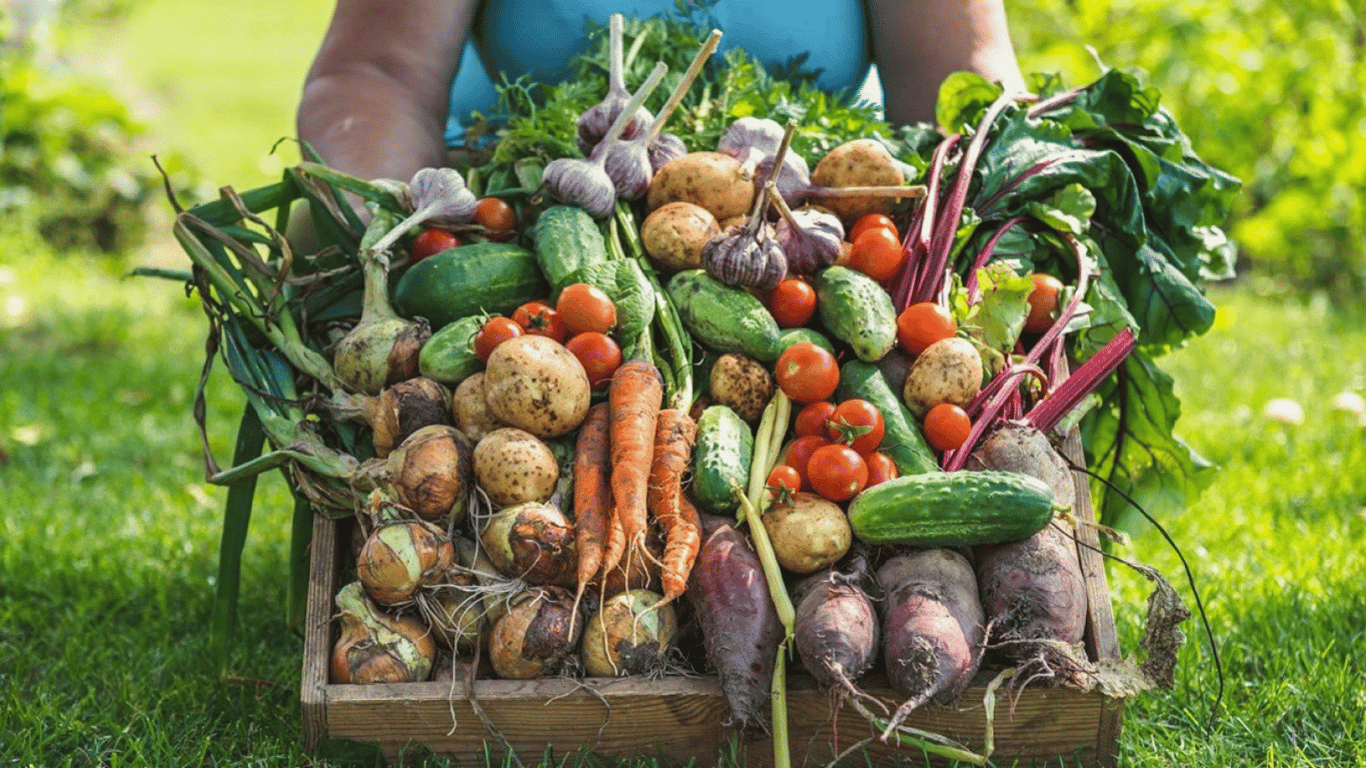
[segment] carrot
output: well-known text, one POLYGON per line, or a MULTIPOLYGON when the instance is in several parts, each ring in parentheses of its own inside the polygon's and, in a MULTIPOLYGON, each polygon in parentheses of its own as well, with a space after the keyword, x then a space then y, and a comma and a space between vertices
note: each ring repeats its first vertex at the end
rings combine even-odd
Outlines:
POLYGON ((666 409, 659 412, 647 499, 648 508, 654 515, 666 537, 665 551, 661 571, 664 604, 684 594, 689 573, 700 546, 700 521, 697 509, 682 495, 682 476, 690 465, 692 449, 696 438, 697 426, 687 412, 679 409, 666 409))
POLYGON ((613 552, 610 547, 604 562, 604 570, 609 571, 617 566, 625 549, 643 550, 644 533, 648 523, 647 489, 652 462, 657 420, 663 400, 663 381, 658 369, 648 361, 637 359, 622 364, 613 375, 609 391, 611 475, 610 479, 615 515, 620 521, 624 538, 622 553, 613 552))
POLYGON ((587 585, 596 576, 602 561, 604 548, 610 527, 609 515, 612 504, 608 482, 609 471, 609 404, 600 403, 591 408, 579 430, 576 442, 573 476, 576 547, 578 552, 577 586, 572 617, 577 617, 579 605, 587 585))

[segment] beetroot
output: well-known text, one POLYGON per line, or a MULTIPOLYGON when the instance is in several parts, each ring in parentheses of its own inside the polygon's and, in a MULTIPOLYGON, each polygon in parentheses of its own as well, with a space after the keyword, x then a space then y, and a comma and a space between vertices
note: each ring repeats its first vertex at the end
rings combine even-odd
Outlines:
POLYGON ((866 566, 862 558, 855 558, 856 567, 849 573, 828 569, 807 577, 796 585, 793 596, 796 603, 795 646, 803 665, 822 687, 858 694, 854 681, 869 670, 877 657, 878 639, 877 618, 872 600, 860 584, 866 566))

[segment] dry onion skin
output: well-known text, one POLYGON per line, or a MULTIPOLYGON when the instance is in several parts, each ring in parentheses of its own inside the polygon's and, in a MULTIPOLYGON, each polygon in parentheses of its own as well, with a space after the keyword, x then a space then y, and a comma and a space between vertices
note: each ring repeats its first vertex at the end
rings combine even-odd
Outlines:
POLYGON ((672 603, 664 603, 661 595, 652 591, 636 589, 620 593, 604 602, 600 610, 586 622, 582 642, 582 653, 586 674, 595 677, 608 677, 646 674, 663 670, 678 628, 677 615, 672 603))
POLYGON ((431 425, 414 432, 388 458, 386 466, 393 491, 398 501, 424 520, 433 521, 447 516, 453 525, 461 523, 465 516, 474 482, 472 448, 468 439, 455 428, 447 425, 431 425))
POLYGON ((357 557, 357 574, 369 597, 379 604, 389 606, 405 604, 415 599, 421 587, 438 583, 454 561, 455 553, 452 542, 443 530, 428 522, 419 520, 390 520, 379 523, 369 534, 357 557))
POLYGON ((577 578, 578 554, 573 523, 557 506, 538 502, 528 502, 500 510, 487 522, 480 539, 490 560, 500 573, 536 585, 574 586, 577 578))
POLYGON ((334 599, 339 612, 340 634, 330 658, 330 669, 333 682, 341 684, 403 683, 425 681, 430 675, 436 655, 435 643, 427 626, 414 617, 393 617, 378 609, 366 596, 361 583, 354 582, 343 587, 334 599))
POLYGON ((473 562, 475 545, 472 540, 459 538, 454 541, 458 562, 448 568, 439 583, 427 587, 419 600, 419 606, 431 629, 433 635, 442 645, 458 652, 472 650, 481 638, 485 624, 484 600, 479 578, 472 568, 464 566, 466 561, 473 562))

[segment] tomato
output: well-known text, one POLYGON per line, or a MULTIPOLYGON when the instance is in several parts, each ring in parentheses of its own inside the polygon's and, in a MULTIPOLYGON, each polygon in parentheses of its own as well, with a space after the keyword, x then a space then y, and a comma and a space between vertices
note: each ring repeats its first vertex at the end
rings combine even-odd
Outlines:
POLYGON ((906 351, 914 355, 919 355, 925 348, 938 341, 956 335, 958 326, 956 321, 946 307, 934 302, 921 302, 908 307, 897 316, 897 335, 900 346, 906 351))
POLYGON ((514 311, 512 318, 527 334, 545 336, 563 344, 566 337, 566 330, 563 322, 560 318, 557 311, 544 302, 540 301, 531 301, 523 304, 514 311))
POLYGON ((587 372, 591 387, 596 390, 604 388, 609 384, 612 376, 623 361, 621 349, 611 337, 597 331, 588 331, 571 336, 565 343, 566 348, 576 357, 587 372))
POLYGON ((809 435, 796 438, 787 449, 782 460, 784 464, 795 469, 799 474, 802 480, 802 489, 807 490, 812 490, 807 474, 807 469, 810 457, 818 449, 830 444, 827 438, 823 435, 809 435))
POLYGON ((886 454, 876 451, 863 456, 868 468, 868 477, 865 488, 870 488, 876 485, 899 476, 899 470, 894 461, 886 454))
POLYGON ((609 333, 617 321, 617 310, 612 300, 601 288, 585 283, 575 283, 565 287, 558 296, 555 308, 569 335, 587 332, 609 333))
POLYGON ((808 404, 799 411, 794 421, 793 432, 799 437, 810 435, 827 435, 827 421, 834 415, 836 408, 835 404, 829 401, 822 400, 808 404))
POLYGON ((886 280, 896 274, 904 262, 904 255, 901 242, 891 230, 880 228, 864 230, 852 244, 849 264, 850 268, 860 271, 877 281, 886 280))
POLYGON ((868 467, 862 456, 849 446, 837 444, 830 444, 819 448, 811 454, 807 464, 807 479, 814 491, 828 500, 839 502, 849 500, 864 488, 868 479, 868 467))
POLYGON ((486 228, 489 239, 500 242, 511 240, 515 236, 517 223, 515 211, 509 204, 500 198, 492 197, 485 197, 478 199, 474 216, 474 222, 486 228))
POLYGON ((874 452, 880 445, 885 432, 885 421, 879 409, 870 402, 862 399, 850 399, 842 402, 837 406, 827 425, 827 433, 831 441, 846 444, 862 455, 874 452))
POLYGON ((798 470, 790 466, 781 464, 774 467, 771 471, 766 482, 765 487, 775 499, 775 503, 785 503, 790 501, 792 495, 799 491, 802 485, 802 478, 798 470))
POLYGON ((870 213, 862 216, 856 221, 848 234, 847 240, 851 243, 855 242, 861 234, 869 229, 887 229, 900 241, 900 235, 898 229, 890 217, 879 213, 870 213))
POLYGON ((477 356, 486 363, 494 348, 506 340, 523 335, 524 331, 520 325, 510 318, 502 316, 495 316, 488 319, 475 337, 474 343, 477 356))
POLYGON ((941 403, 932 407, 925 415, 922 426, 927 443, 936 450, 943 451, 955 449, 963 445, 966 441, 972 428, 971 420, 962 408, 952 403, 941 403))
POLYGON ((834 393, 839 381, 839 370, 837 361, 831 352, 811 342, 799 342, 789 347, 780 355, 775 368, 775 376, 778 385, 793 401, 804 404, 827 399, 834 393))
POLYGON ((813 316, 816 308, 816 294, 814 289, 807 281, 797 278, 789 278, 781 281, 767 296, 766 306, 781 328, 793 328, 805 326, 813 316))
POLYGON ((461 241, 452 233, 441 228, 432 227, 423 230, 414 240, 411 251, 411 261, 415 263, 442 251, 461 245, 461 241))
POLYGON ((1035 286, 1028 298, 1029 312, 1024 325, 1024 331, 1031 333, 1045 333, 1053 323, 1060 304, 1060 296, 1064 286, 1056 277, 1045 273, 1035 273, 1031 275, 1035 286))

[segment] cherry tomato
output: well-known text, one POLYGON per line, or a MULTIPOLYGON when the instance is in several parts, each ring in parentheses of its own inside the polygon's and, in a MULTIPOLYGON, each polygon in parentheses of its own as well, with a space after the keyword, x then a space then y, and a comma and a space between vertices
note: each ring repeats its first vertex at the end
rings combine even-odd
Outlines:
POLYGON ((793 328, 805 326, 813 316, 816 308, 816 294, 814 288, 806 281, 796 278, 783 279, 769 294, 766 303, 767 307, 781 328, 793 328))
POLYGON ((415 238, 411 251, 411 261, 415 263, 442 251, 461 245, 461 241, 452 232, 439 228, 434 227, 425 229, 415 238))
POLYGON ((611 298, 601 288, 585 283, 576 283, 565 287, 558 296, 555 308, 569 335, 587 332, 609 333, 617 321, 617 309, 611 298))
POLYGON ((921 302, 908 307, 897 316, 897 335, 900 346, 906 351, 917 356, 926 348, 935 342, 954 336, 957 332, 957 322, 947 308, 935 302, 921 302))
POLYGON ((524 331, 522 327, 509 317, 495 316, 488 319, 475 337, 474 343, 477 356, 486 363, 494 348, 506 340, 523 335, 524 331))
POLYGON ((611 337, 597 331, 588 331, 571 336, 565 343, 566 348, 576 357, 587 372, 591 387, 596 390, 604 388, 609 384, 613 374, 623 362, 621 349, 611 337))
POLYGON ((812 490, 807 474, 807 469, 810 457, 818 449, 830 444, 827 438, 823 435, 809 435, 796 438, 787 449, 782 460, 784 464, 795 469, 801 477, 803 490, 812 490))
POLYGON ((793 431, 796 436, 818 435, 825 436, 827 432, 827 422, 834 414, 837 408, 833 402, 821 400, 808 404, 799 411, 794 421, 793 431))
POLYGON ((888 229, 899 242, 900 235, 897 227, 890 217, 879 213, 870 213, 862 216, 855 222, 848 235, 847 240, 851 243, 855 242, 861 234, 869 229, 888 229))
POLYGON ((523 304, 514 311, 512 318, 527 334, 545 336, 563 344, 566 337, 566 330, 563 322, 560 318, 557 311, 544 302, 540 301, 531 301, 523 304))
POLYGON ((941 403, 932 407, 925 415, 922 426, 927 443, 936 450, 943 451, 955 449, 963 445, 968 438, 972 427, 971 420, 962 408, 952 403, 941 403))
POLYGON ((849 446, 837 444, 831 444, 819 448, 810 455, 807 466, 807 479, 814 491, 828 500, 839 502, 849 500, 864 488, 868 479, 868 467, 862 456, 849 446))
POLYGON ((478 200, 474 217, 474 222, 486 228, 489 239, 502 242, 512 239, 515 235, 517 222, 515 212, 509 204, 500 198, 492 197, 485 197, 478 200))
POLYGON ((831 441, 848 445, 861 455, 872 453, 879 447, 885 432, 885 421, 879 409, 870 402, 862 399, 850 399, 842 402, 837 406, 827 425, 827 433, 831 441))
POLYGON ((850 267, 867 275, 877 281, 883 281, 895 275, 905 261, 901 242, 891 230, 880 228, 872 228, 864 231, 853 243, 850 255, 850 267))
POLYGON ((774 467, 771 471, 766 482, 765 487, 775 499, 775 503, 784 503, 790 501, 792 495, 801 490, 802 484, 801 474, 793 467, 781 464, 774 467))
POLYGON ((865 488, 870 488, 876 485, 899 476, 899 470, 894 461, 886 454, 877 451, 864 455, 864 460, 868 467, 868 478, 865 488))
POLYGON ((799 342, 790 346, 780 355, 775 368, 775 376, 778 386, 795 402, 805 404, 827 399, 834 393, 839 381, 839 367, 834 355, 827 350, 811 342, 799 342))
POLYGON ((1035 273, 1031 275, 1035 286, 1028 298, 1029 312, 1024 325, 1024 331, 1031 333, 1045 333, 1053 323, 1060 304, 1060 295, 1063 288, 1062 282, 1055 277, 1045 273, 1035 273))

